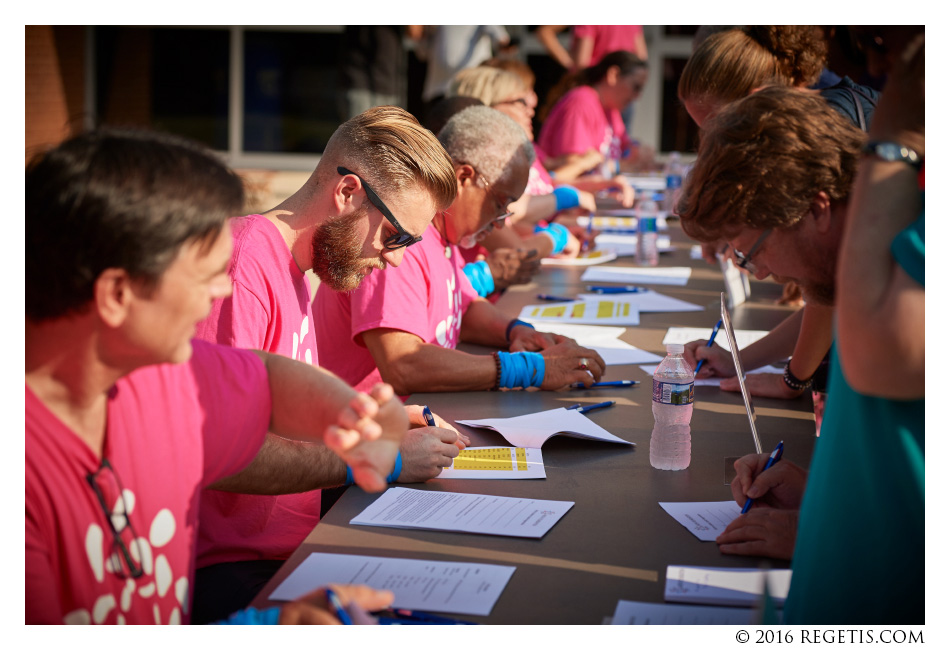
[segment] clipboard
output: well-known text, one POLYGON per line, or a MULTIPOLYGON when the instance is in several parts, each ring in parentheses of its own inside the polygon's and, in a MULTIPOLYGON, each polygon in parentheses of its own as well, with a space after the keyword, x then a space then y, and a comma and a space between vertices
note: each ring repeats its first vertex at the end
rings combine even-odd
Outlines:
POLYGON ((725 292, 721 292, 721 316, 724 328, 729 341, 730 349, 740 386, 756 450, 756 453, 763 453, 762 448, 755 425, 756 416, 754 410, 745 382, 745 373, 739 355, 739 349, 736 341, 733 327, 727 305, 726 296, 725 292))

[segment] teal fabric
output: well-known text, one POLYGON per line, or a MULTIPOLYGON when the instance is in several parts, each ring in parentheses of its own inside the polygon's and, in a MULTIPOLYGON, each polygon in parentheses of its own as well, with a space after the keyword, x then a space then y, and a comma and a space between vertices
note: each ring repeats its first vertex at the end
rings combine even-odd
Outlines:
MULTIPOLYGON (((925 443, 924 434, 924 400, 898 401, 866 396, 855 392, 845 380, 835 346, 832 353, 828 398, 820 437, 817 442, 800 515, 791 586, 785 609, 785 624, 924 624, 925 547, 924 490, 925 443)), ((898 264, 923 284, 923 214, 918 221, 895 238, 892 249, 898 264)))
POLYGON ((259 610, 253 607, 249 607, 238 611, 231 615, 227 620, 219 621, 213 624, 224 625, 277 625, 279 620, 280 608, 275 607, 259 610))

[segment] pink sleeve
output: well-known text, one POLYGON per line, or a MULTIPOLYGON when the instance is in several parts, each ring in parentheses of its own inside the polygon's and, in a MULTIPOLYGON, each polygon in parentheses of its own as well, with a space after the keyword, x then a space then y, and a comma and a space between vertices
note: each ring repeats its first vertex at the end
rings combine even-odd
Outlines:
POLYGON ((596 26, 590 25, 575 25, 573 30, 573 34, 575 38, 592 38, 595 36, 596 26))
POLYGON ((351 295, 351 336, 355 339, 358 334, 378 328, 388 328, 404 331, 417 336, 424 341, 429 340, 431 329, 428 318, 428 289, 430 281, 423 268, 424 260, 420 258, 421 248, 408 247, 400 267, 388 267, 384 270, 372 272, 351 295))
POLYGON ((238 348, 257 349, 264 349, 267 336, 267 327, 270 317, 261 300, 242 283, 234 280, 232 295, 225 299, 215 301, 207 318, 200 322, 196 329, 196 337, 202 340, 238 348))
POLYGON ((190 364, 198 391, 198 404, 202 412, 204 423, 202 428, 205 466, 203 482, 208 485, 222 478, 233 475, 248 465, 258 453, 264 441, 270 421, 272 404, 267 371, 262 360, 254 352, 193 341, 194 352, 190 364))
POLYGON ((596 93, 589 95, 583 86, 570 92, 561 99, 562 105, 556 106, 549 119, 552 123, 541 144, 550 155, 557 156, 568 154, 582 154, 591 149, 599 150, 604 138, 603 124, 598 124, 598 119, 602 121, 603 111, 596 99, 596 93), (594 104, 589 103, 590 96, 594 98, 594 104))

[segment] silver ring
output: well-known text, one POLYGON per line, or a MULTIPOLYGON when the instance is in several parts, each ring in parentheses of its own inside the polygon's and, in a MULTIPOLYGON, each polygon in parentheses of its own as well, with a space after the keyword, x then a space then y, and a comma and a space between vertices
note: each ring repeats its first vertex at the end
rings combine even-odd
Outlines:
POLYGON ((579 365, 579 369, 585 370, 589 370, 589 360, 586 358, 581 358, 580 361, 579 365))

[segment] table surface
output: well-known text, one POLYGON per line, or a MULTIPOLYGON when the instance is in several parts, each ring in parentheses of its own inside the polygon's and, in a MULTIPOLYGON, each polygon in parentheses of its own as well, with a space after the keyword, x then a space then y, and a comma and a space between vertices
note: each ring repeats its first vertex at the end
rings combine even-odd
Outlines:
MULTIPOLYGON (((541 540, 460 533, 351 526, 348 522, 378 497, 351 486, 252 603, 259 607, 274 605, 267 596, 312 552, 344 553, 422 559, 492 563, 518 567, 489 616, 457 616, 462 619, 491 624, 599 624, 612 615, 619 599, 662 602, 667 565, 678 564, 731 567, 788 567, 788 562, 722 555, 714 542, 701 542, 657 505, 662 501, 720 501, 732 499, 726 476, 732 459, 755 451, 741 394, 721 391, 714 387, 696 387, 692 422, 692 460, 688 469, 674 472, 653 469, 649 462, 649 440, 653 425, 650 376, 634 366, 609 366, 604 379, 640 379, 637 387, 562 391, 516 391, 413 394, 408 402, 426 405, 448 421, 519 415, 573 404, 617 400, 615 407, 591 412, 588 417, 618 437, 636 443, 636 447, 557 436, 546 441, 542 450, 547 478, 542 480, 488 480, 436 479, 407 488, 573 501, 575 505, 541 540)), ((705 311, 640 314, 640 326, 627 328, 621 339, 648 351, 664 355, 663 337, 670 326, 711 328, 718 321, 722 276, 719 269, 689 258, 690 242, 673 223, 670 233, 678 250, 661 255, 662 266, 691 266, 693 272, 686 287, 651 286, 659 292, 703 306, 705 311)), ((785 458, 807 467, 816 435, 811 398, 804 396, 793 401, 755 398, 756 425, 764 452, 772 450, 780 439, 785 441, 785 458)), ((509 288, 496 305, 514 318, 524 305, 537 303, 536 294, 575 295, 586 289, 580 278, 585 268, 544 266, 533 283, 509 288)), ((782 286, 773 283, 752 281, 752 299, 731 311, 735 329, 770 329, 794 310, 776 305, 782 286)), ((471 437, 473 445, 511 446, 496 432, 459 426, 471 437)), ((488 348, 462 346, 466 351, 488 353, 488 348)), ((612 265, 633 265, 633 258, 621 258, 612 265)))

